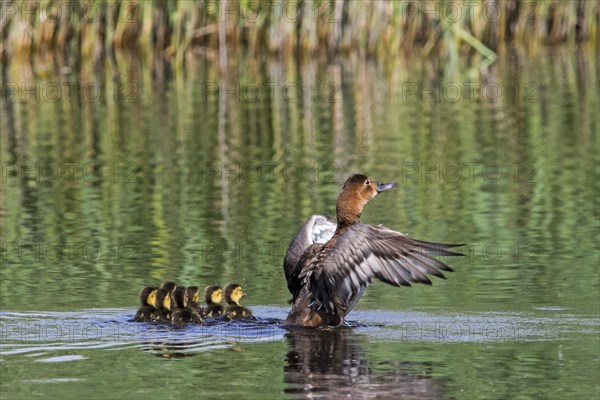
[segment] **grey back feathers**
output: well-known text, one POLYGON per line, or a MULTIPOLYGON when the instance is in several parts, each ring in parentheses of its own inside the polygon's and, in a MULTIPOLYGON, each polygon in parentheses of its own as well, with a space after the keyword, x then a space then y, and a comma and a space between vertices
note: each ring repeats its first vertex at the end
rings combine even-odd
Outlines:
POLYGON ((311 215, 302 226, 297 234, 290 244, 287 251, 284 261, 284 270, 286 279, 289 283, 291 278, 294 273, 299 260, 306 249, 310 246, 317 243, 326 243, 334 235, 336 228, 336 221, 332 217, 321 215, 311 215))

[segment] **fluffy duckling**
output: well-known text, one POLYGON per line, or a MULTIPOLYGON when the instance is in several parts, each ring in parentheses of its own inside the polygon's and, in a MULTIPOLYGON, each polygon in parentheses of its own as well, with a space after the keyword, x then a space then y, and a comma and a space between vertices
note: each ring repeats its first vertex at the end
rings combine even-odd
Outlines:
POLYGON ((205 295, 205 301, 207 305, 203 310, 203 314, 205 318, 214 318, 219 317, 223 315, 224 309, 220 304, 223 298, 223 291, 221 287, 216 285, 206 286, 204 293, 205 295))
POLYGON ((160 289, 166 289, 170 292, 172 292, 177 288, 177 284, 175 282, 171 281, 166 281, 168 282, 164 282, 160 287, 160 289))
POLYGON ((187 323, 202 324, 203 320, 199 312, 195 309, 188 306, 188 293, 186 288, 179 287, 173 291, 172 298, 175 308, 171 314, 171 323, 176 326, 180 326, 187 323))
POLYGON ((252 313, 248 308, 244 307, 239 304, 240 299, 246 295, 239 284, 231 283, 225 287, 225 298, 228 304, 225 310, 225 316, 227 320, 244 319, 252 317, 252 313))
POLYGON ((200 292, 198 287, 196 286, 191 286, 187 288, 188 303, 188 307, 192 308, 200 312, 201 311, 199 303, 200 299, 200 292))
POLYGON ((166 323, 170 322, 171 318, 172 301, 171 297, 171 293, 166 289, 162 288, 157 291, 156 294, 155 306, 157 311, 153 319, 154 322, 162 323, 166 323))
POLYGON ((156 310, 154 306, 156 297, 157 288, 148 286, 142 289, 140 293, 140 297, 141 307, 137 311, 134 317, 129 321, 134 322, 151 322, 156 310))

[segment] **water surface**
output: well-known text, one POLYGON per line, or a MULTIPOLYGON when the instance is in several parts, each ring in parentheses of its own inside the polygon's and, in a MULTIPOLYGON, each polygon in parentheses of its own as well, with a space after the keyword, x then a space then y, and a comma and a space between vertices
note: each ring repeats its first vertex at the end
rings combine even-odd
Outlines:
POLYGON ((118 55, 115 61, 95 70, 84 65, 67 72, 37 59, 32 69, 17 63, 2 66, 3 89, 34 84, 31 90, 4 91, 0 111, 2 173, 0 200, 2 263, 0 270, 1 398, 124 398, 197 396, 211 398, 227 394, 242 398, 316 398, 592 398, 600 395, 599 290, 599 129, 598 64, 589 48, 544 49, 525 58, 521 49, 507 49, 492 66, 481 66, 476 59, 452 63, 415 59, 384 65, 368 60, 243 60, 224 77, 203 59, 190 60, 183 70, 148 63, 130 55, 118 55), (287 244, 306 217, 313 213, 335 214, 335 198, 346 176, 361 171, 383 181, 397 180, 398 187, 377 197, 364 211, 363 223, 381 223, 420 239, 465 243, 465 258, 444 260, 455 268, 446 281, 436 279, 432 287, 393 288, 379 283, 368 289, 344 328, 311 330, 282 327, 289 299, 281 268, 287 244), (136 308, 139 288, 167 280, 199 285, 239 281, 249 294, 246 303, 260 319, 255 323, 219 324, 175 330, 162 326, 128 323, 136 308), (51 90, 75 85, 84 89, 57 97, 51 90))

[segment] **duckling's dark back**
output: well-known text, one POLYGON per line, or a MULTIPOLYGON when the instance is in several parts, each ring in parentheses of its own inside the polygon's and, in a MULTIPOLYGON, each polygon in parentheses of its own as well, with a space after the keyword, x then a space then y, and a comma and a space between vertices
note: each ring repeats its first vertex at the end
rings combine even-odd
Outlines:
POLYGON ((238 305, 234 304, 232 305, 228 305, 225 310, 224 315, 227 320, 231 320, 248 319, 253 317, 251 310, 245 307, 238 305))
POLYGON ((170 321, 173 325, 178 326, 188 323, 202 324, 203 320, 198 310, 188 307, 188 293, 186 289, 181 287, 179 287, 173 291, 173 301, 176 307, 172 312, 170 321))

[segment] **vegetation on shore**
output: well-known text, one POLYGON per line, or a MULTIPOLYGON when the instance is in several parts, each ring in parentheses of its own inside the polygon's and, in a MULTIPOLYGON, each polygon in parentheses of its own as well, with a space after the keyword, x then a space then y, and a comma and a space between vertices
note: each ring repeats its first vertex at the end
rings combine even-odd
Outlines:
POLYGON ((296 53, 300 55, 357 53, 385 58, 403 54, 425 56, 433 54, 450 57, 475 51, 492 60, 497 49, 503 43, 518 42, 531 46, 579 42, 596 43, 600 3, 586 0, 557 1, 481 0, 425 0, 403 1, 299 0, 262 1, 250 0, 147 0, 82 0, 75 2, 56 0, 0 0, 0 54, 3 60, 10 58, 26 59, 35 53, 51 52, 58 55, 97 62, 117 49, 134 49, 145 54, 183 62, 189 52, 202 53, 222 65, 242 51, 251 55, 296 53))

